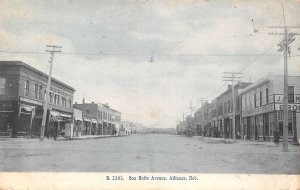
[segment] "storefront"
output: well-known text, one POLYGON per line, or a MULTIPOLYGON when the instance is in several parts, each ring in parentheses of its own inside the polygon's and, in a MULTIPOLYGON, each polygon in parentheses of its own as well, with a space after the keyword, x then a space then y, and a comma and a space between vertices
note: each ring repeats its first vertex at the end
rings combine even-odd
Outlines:
POLYGON ((0 136, 3 137, 12 137, 13 133, 13 129, 15 128, 18 115, 17 116, 18 112, 17 103, 9 102, 1 102, 0 105, 0 136))
POLYGON ((68 125, 72 123, 72 116, 71 114, 63 113, 54 110, 50 110, 49 113, 48 119, 48 123, 46 127, 46 131, 45 133, 48 138, 54 137, 52 138, 56 139, 58 137, 64 137, 65 135, 66 125, 68 125))
MULTIPOLYGON (((300 143, 299 142, 300 137, 299 136, 299 126, 297 128, 297 125, 299 125, 300 110, 300 104, 288 104, 289 113, 288 116, 288 140, 300 143)), ((276 114, 277 122, 276 120, 276 125, 278 126, 280 138, 284 137, 283 136, 283 123, 284 115, 283 111, 284 105, 282 104, 275 104, 276 114)))
POLYGON ((251 109, 245 110, 242 112, 242 124, 243 132, 242 136, 246 139, 255 140, 265 141, 269 141, 274 138, 273 137, 274 125, 274 104, 269 104, 267 105, 251 109))
POLYGON ((85 130, 84 129, 83 122, 82 114, 82 110, 77 108, 73 108, 73 137, 77 138, 81 136, 81 131, 85 130))

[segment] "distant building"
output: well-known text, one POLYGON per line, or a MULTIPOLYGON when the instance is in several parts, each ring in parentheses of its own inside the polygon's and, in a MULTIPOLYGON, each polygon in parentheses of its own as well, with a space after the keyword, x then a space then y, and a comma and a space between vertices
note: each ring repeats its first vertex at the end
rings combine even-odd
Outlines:
MULTIPOLYGON (((23 136, 32 137, 40 135, 40 131, 42 120, 44 100, 45 90, 47 85, 48 75, 36 69, 21 61, 0 61, 0 135, 5 136, 13 136, 11 137, 23 136)), ((74 89, 70 86, 56 79, 52 78, 49 96, 49 107, 47 117, 45 132, 45 136, 56 136, 62 134, 66 125, 72 123, 73 101, 74 89)))
MULTIPOLYGON (((255 140, 272 140, 274 137, 274 130, 278 128, 282 139, 283 131, 283 93, 283 76, 274 75, 263 78, 239 92, 241 96, 242 108, 242 134, 244 138, 255 140)), ((288 136, 289 140, 300 143, 300 76, 288 76, 288 104, 289 108, 288 127, 288 136)))
POLYGON ((121 125, 121 112, 118 111, 111 108, 107 105, 99 103, 88 103, 82 102, 84 103, 80 104, 75 103, 75 107, 82 109, 83 112, 84 130, 81 135, 117 135, 118 131, 117 129, 119 129, 121 125))

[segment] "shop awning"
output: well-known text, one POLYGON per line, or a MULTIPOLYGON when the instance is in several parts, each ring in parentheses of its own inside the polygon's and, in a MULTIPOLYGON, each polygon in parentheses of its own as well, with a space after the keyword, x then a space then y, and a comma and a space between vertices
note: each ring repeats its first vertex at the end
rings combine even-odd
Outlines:
POLYGON ((97 123, 97 120, 95 119, 91 119, 92 124, 93 123, 97 123))
POLYGON ((84 122, 85 121, 91 122, 91 119, 89 118, 83 118, 84 122))
POLYGON ((73 116, 68 114, 63 114, 61 113, 60 115, 61 117, 70 118, 73 116))
POLYGON ((56 117, 60 115, 59 112, 53 111, 51 110, 50 112, 51 116, 56 117))
POLYGON ((77 121, 83 121, 83 119, 79 117, 74 117, 74 120, 77 121))

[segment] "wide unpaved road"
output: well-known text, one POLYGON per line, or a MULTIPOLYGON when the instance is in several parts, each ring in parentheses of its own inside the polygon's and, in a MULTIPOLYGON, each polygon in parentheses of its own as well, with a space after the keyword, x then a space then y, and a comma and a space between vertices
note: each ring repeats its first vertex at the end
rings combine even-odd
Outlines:
POLYGON ((281 152, 281 147, 277 147, 271 143, 245 142, 238 141, 237 143, 230 144, 206 138, 197 137, 189 138, 181 136, 169 135, 135 135, 123 137, 102 138, 96 139, 72 141, 58 141, 46 140, 42 142, 35 140, 0 140, 0 171, 51 171, 68 172, 72 171, 77 172, 173 172, 228 173, 247 173, 300 174, 300 146, 289 145, 290 152, 286 153, 281 152))

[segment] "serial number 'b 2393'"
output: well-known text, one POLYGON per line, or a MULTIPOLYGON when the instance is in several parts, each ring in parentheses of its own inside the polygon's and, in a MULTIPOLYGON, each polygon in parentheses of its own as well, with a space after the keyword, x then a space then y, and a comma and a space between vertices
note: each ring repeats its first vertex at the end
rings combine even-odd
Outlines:
POLYGON ((123 176, 106 176, 106 180, 124 180, 123 176))

